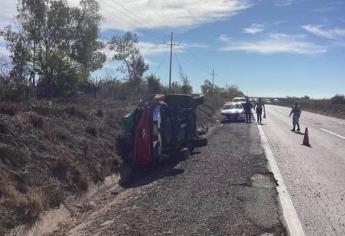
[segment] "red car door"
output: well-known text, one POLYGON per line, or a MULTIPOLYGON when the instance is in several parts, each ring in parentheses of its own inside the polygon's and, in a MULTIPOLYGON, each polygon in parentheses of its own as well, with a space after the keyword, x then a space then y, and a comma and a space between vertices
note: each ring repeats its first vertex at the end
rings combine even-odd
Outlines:
POLYGON ((150 106, 145 106, 145 107, 140 118, 139 119, 135 128, 134 143, 134 158, 135 164, 143 165, 147 165, 152 163, 152 147, 153 133, 152 135, 153 130, 152 111, 150 106))

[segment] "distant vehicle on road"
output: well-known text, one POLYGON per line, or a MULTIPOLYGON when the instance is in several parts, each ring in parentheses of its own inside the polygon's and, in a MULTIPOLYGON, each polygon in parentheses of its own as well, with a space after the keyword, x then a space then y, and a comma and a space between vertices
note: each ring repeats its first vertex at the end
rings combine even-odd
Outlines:
POLYGON ((244 97, 237 97, 233 98, 232 102, 246 103, 244 102, 246 102, 246 98, 244 97))
POLYGON ((267 104, 271 104, 272 102, 272 100, 270 99, 266 99, 263 101, 267 104))
POLYGON ((222 122, 233 121, 245 121, 245 112, 243 106, 241 102, 232 102, 230 103, 226 103, 222 109, 221 111, 222 121, 222 122))

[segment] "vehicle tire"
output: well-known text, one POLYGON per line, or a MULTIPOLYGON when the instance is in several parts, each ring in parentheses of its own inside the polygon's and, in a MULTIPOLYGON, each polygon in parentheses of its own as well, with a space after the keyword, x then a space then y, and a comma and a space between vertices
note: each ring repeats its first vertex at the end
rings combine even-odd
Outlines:
POLYGON ((208 142, 207 138, 200 138, 193 141, 193 146, 196 147, 200 147, 207 146, 208 142))
POLYGON ((192 144, 188 146, 188 151, 189 149, 190 154, 193 154, 193 152, 195 148, 193 144, 192 144))
POLYGON ((132 145, 131 141, 131 137, 130 134, 123 134, 119 136, 116 141, 116 147, 119 155, 126 161, 130 162, 131 160, 131 156, 130 154, 133 148, 132 145))
POLYGON ((187 160, 190 156, 190 152, 188 148, 183 148, 180 152, 181 159, 183 160, 187 160))

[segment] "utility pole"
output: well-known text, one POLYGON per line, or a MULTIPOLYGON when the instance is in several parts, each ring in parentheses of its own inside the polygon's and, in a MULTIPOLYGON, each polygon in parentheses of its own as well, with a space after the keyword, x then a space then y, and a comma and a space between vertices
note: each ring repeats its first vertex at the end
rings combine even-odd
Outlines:
POLYGON ((212 86, 214 86, 214 79, 216 75, 217 77, 217 74, 215 74, 214 68, 211 74, 210 74, 212 77, 212 86))
POLYGON ((168 44, 170 47, 170 62, 169 77, 169 91, 171 91, 171 85, 172 69, 172 60, 173 46, 175 46, 178 44, 173 43, 173 32, 171 32, 171 39, 170 44, 168 44))

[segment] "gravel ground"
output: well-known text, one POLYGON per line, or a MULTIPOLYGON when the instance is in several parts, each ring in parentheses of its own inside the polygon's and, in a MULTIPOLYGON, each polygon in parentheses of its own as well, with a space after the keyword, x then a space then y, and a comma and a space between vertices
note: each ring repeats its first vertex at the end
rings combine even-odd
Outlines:
POLYGON ((272 175, 267 168, 267 162, 260 144, 260 138, 255 124, 229 123, 215 129, 209 137, 209 145, 196 151, 191 157, 178 163, 169 163, 164 165, 160 169, 145 175, 138 175, 134 184, 131 188, 119 191, 119 194, 103 196, 107 203, 86 214, 73 226, 65 234, 70 235, 200 235, 286 235, 286 231, 282 223, 275 182, 272 175))

